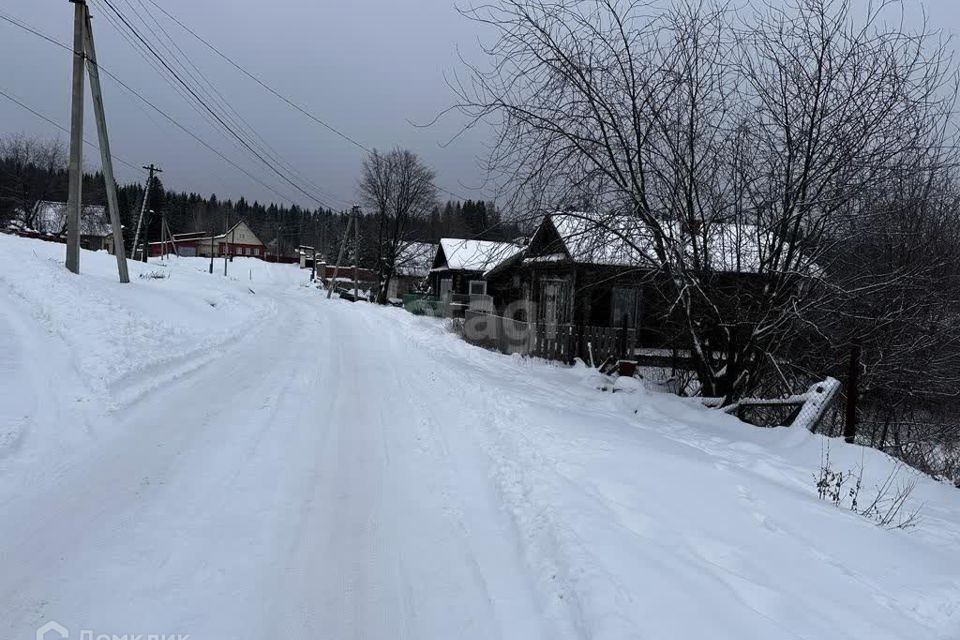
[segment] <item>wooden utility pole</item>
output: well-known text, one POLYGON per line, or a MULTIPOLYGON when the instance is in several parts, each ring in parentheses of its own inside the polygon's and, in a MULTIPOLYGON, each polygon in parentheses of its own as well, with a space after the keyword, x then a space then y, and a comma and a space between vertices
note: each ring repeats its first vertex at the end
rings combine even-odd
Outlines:
POLYGON ((278 211, 276 223, 275 232, 276 243, 275 254, 275 260, 278 265, 280 261, 281 243, 281 236, 282 226, 280 222, 280 215, 278 211))
POLYGON ((86 22, 86 6, 83 0, 71 0, 74 4, 74 30, 71 117, 69 176, 67 219, 66 268, 76 274, 80 274, 80 221, 82 205, 82 160, 84 105, 84 59, 85 41, 84 34, 86 22))
POLYGON ((223 255, 224 261, 224 276, 228 276, 228 255, 230 251, 230 247, 227 236, 227 232, 229 231, 229 213, 227 211, 225 221, 224 244, 224 251, 223 255))
POLYGON ((161 257, 163 260, 171 249, 176 256, 179 257, 178 249, 172 233, 168 224, 164 212, 161 215, 161 257))
POLYGON ((209 273, 213 275, 214 267, 214 259, 215 251, 214 236, 214 232, 212 229, 210 232, 210 258, 209 273))
POLYGON ((354 228, 354 253, 353 270, 354 298, 359 299, 358 286, 358 270, 359 248, 359 206, 353 206, 354 228))
POLYGON ((119 209, 112 163, 112 156, 108 134, 97 60, 89 11, 84 3, 76 2, 78 7, 82 5, 84 16, 85 54, 97 127, 102 169, 104 178, 108 209, 111 222, 113 242, 120 283, 129 283, 129 276, 122 230, 122 222, 119 209))
POLYGON ((164 222, 163 222, 166 232, 167 237, 174 253, 179 258, 179 251, 174 237, 168 223, 167 224, 166 220, 164 215, 164 222))
MULTIPOLYGON (((133 244, 134 258, 138 247, 138 242, 140 235, 144 216, 146 212, 153 181, 155 173, 162 173, 162 169, 155 167, 152 163, 148 166, 141 167, 148 171, 148 177, 145 190, 144 197, 138 219, 133 244)), ((144 242, 143 254, 143 261, 146 262, 146 242, 144 242)))
POLYGON ((149 247, 148 230, 149 224, 155 214, 155 210, 151 209, 146 212, 146 222, 143 233, 143 238, 141 243, 142 249, 140 259, 143 263, 147 263, 149 256, 149 247))
POLYGON ((342 241, 338 252, 338 256, 330 282, 328 286, 328 293, 327 298, 330 299, 338 276, 340 264, 343 258, 344 251, 350 236, 351 225, 354 223, 354 214, 357 208, 355 206, 349 217, 342 241))

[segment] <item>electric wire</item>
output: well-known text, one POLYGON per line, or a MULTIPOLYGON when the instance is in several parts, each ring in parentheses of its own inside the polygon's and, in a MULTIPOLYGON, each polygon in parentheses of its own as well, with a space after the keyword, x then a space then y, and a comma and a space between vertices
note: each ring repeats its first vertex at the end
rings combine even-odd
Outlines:
POLYGON ((164 57, 152 46, 123 13, 118 10, 111 0, 98 0, 109 8, 124 25, 163 66, 190 94, 226 131, 240 142, 242 146, 282 180, 306 197, 327 208, 331 208, 324 200, 306 190, 291 178, 251 145, 251 143, 226 122, 221 114, 210 106, 197 92, 194 88, 183 79, 164 57))
MULTIPOLYGON (((295 199, 268 184, 234 161, 177 120, 100 63, 96 62, 97 66, 100 72, 109 78, 130 95, 175 127, 190 137, 196 142, 250 179, 279 197, 283 202, 296 203, 295 199)), ((72 53, 72 47, 18 20, 0 12, 1 19, 38 37, 47 42, 72 53)))
MULTIPOLYGON (((63 132, 69 134, 70 130, 49 117, 41 113, 16 97, 0 86, 0 95, 42 120, 53 126, 63 132)), ((140 168, 129 162, 111 153, 111 157, 114 161, 127 167, 135 171, 139 172, 140 168)), ((100 148, 97 144, 85 139, 84 143, 99 152, 100 148)))

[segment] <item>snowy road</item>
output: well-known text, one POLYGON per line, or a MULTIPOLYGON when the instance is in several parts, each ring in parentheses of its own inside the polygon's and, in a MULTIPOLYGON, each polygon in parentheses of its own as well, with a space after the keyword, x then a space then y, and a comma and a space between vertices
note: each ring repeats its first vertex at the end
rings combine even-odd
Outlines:
POLYGON ((33 640, 38 627, 55 620, 77 637, 189 634, 191 640, 423 639, 760 640, 955 640, 960 637, 960 494, 951 486, 920 477, 909 506, 922 508, 921 524, 908 531, 882 529, 865 518, 817 499, 814 479, 828 446, 835 470, 863 469, 866 497, 897 468, 884 454, 794 429, 757 429, 679 398, 644 392, 630 379, 612 395, 608 381, 585 367, 560 367, 471 348, 436 322, 393 309, 325 300, 297 268, 238 258, 226 279, 198 259, 130 265, 136 281, 118 286, 112 256, 84 252, 84 277, 71 276, 62 268, 62 246, 0 235, 0 640, 33 640))
POLYGON ((445 372, 402 344, 386 319, 351 312, 351 305, 332 302, 318 315, 316 305, 291 296, 273 322, 248 335, 221 358, 124 409, 120 435, 33 495, 3 506, 0 637, 29 638, 36 627, 50 619, 101 633, 189 633, 192 638, 534 638, 553 635, 536 609, 511 526, 490 490, 479 453, 460 423, 484 418, 463 414, 435 383, 445 372))

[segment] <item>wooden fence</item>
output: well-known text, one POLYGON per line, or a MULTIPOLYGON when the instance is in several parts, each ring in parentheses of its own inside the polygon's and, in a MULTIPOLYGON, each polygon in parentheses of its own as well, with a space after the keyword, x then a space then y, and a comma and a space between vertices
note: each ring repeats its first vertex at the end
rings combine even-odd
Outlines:
POLYGON ((464 314, 463 337, 467 342, 509 354, 516 353, 569 363, 578 357, 587 362, 591 361, 598 365, 609 357, 635 359, 637 332, 633 329, 562 324, 531 323, 498 316, 469 308, 464 314))

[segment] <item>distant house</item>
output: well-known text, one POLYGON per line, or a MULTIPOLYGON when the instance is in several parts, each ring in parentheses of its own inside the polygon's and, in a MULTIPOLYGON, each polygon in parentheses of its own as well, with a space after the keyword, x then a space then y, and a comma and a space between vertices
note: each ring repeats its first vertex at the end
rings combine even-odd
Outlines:
POLYGON ((265 250, 264 259, 271 262, 276 262, 288 264, 292 264, 301 262, 301 257, 299 248, 293 247, 289 242, 285 243, 281 242, 279 238, 275 237, 266 243, 265 250))
POLYGON ((394 274, 388 289, 388 298, 398 298, 405 294, 417 292, 427 283, 433 262, 438 250, 438 244, 419 242, 411 242, 404 245, 397 254, 394 274))
MULTIPOLYGON (((173 234, 174 243, 149 242, 149 256, 158 258, 163 252, 170 253, 176 252, 185 257, 209 256, 211 252, 211 239, 209 234, 204 232, 173 234)), ((216 244, 212 251, 216 254, 216 244)))
POLYGON ((521 253, 522 247, 512 243, 464 239, 442 238, 437 249, 429 275, 432 291, 442 299, 454 295, 487 295, 487 282, 484 275, 499 265, 521 253))
MULTIPOLYGON (((193 257, 210 257, 211 253, 215 256, 240 256, 264 258, 266 249, 264 245, 245 221, 240 221, 225 232, 211 237, 208 233, 200 232, 180 234, 174 234, 173 238, 176 244, 176 251, 180 256, 193 257)), ((159 256, 165 251, 171 254, 174 250, 173 245, 169 242, 153 242, 149 243, 150 256, 155 257, 159 256)))
MULTIPOLYGON (((12 232, 22 235, 63 242, 66 238, 68 204, 64 202, 46 201, 38 201, 30 211, 20 211, 17 220, 8 227, 12 232)), ((81 211, 80 226, 80 244, 82 248, 96 251, 103 250, 113 252, 112 227, 105 207, 100 205, 84 205, 81 211)))

